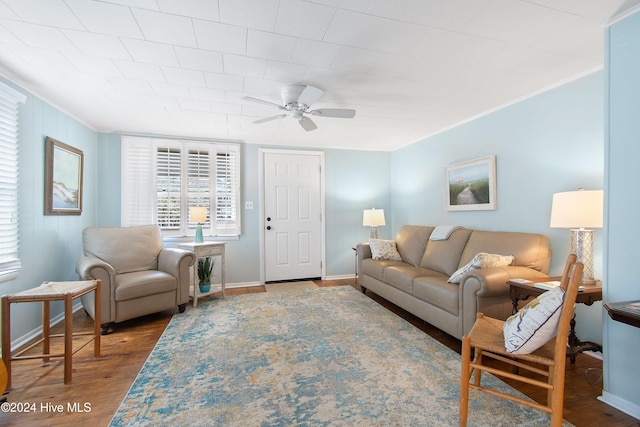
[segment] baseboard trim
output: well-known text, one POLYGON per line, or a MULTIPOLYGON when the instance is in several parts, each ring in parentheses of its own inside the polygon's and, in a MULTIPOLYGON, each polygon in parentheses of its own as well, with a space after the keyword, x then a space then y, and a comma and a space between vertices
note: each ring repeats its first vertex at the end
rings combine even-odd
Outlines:
POLYGON ((226 283, 225 286, 227 289, 234 288, 251 287, 260 286, 262 285, 258 282, 238 282, 234 283, 226 283))
POLYGON ((332 276, 328 276, 327 275, 326 280, 338 280, 349 279, 356 280, 356 278, 354 274, 352 272, 351 274, 337 275, 332 276))
POLYGON ((603 394, 597 399, 621 411, 638 419, 640 419, 640 406, 634 403, 628 401, 618 396, 603 390, 603 394))

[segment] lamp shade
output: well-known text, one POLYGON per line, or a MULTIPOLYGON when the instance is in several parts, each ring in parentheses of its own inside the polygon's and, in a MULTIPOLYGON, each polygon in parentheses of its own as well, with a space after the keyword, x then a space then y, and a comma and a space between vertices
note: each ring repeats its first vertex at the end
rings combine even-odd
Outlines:
POLYGON ((599 228, 603 226, 603 190, 592 190, 588 191, 582 190, 557 193, 553 194, 550 227, 555 228, 599 228))
POLYGON ((368 210, 363 210, 363 226, 369 226, 373 227, 382 226, 386 225, 385 220, 384 213, 384 209, 372 209, 368 210))
POLYGON ((189 221, 191 222, 198 223, 202 223, 206 222, 206 207, 189 207, 189 221))

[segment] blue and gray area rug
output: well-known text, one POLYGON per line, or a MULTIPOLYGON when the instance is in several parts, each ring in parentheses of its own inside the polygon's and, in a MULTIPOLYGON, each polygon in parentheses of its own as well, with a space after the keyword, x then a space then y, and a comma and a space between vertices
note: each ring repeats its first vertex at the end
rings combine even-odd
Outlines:
MULTIPOLYGON (((173 317, 170 323, 146 362, 111 422, 111 426, 388 426, 458 426, 460 356, 351 287, 344 286, 231 296, 224 299, 212 299, 173 317)), ((468 425, 485 426, 537 426, 549 424, 549 417, 543 412, 471 390, 468 425)), ((506 390, 511 388, 494 378, 489 378, 506 390)))

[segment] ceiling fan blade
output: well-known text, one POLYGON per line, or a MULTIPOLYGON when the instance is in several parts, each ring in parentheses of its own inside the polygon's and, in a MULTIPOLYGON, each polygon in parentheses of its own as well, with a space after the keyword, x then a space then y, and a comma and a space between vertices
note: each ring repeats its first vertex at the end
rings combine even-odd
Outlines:
POLYGON ((300 104, 304 104, 310 107, 314 103, 321 97, 324 92, 322 90, 312 86, 305 86, 305 87, 299 97, 297 102, 300 104))
POLYGON ((250 101, 255 102, 271 106, 273 106, 282 110, 286 110, 286 108, 285 107, 275 103, 248 96, 245 96, 241 98, 248 101, 250 101))
POLYGON ((303 116, 299 119, 300 126, 301 125, 305 130, 306 131, 311 131, 317 129, 317 125, 310 118, 303 116))
POLYGON ((356 111, 352 109, 319 109, 315 110, 312 110, 307 113, 318 116, 330 117, 339 118, 351 118, 355 117, 356 111))
POLYGON ((264 118, 263 118, 252 122, 258 124, 267 122, 278 119, 282 118, 287 117, 288 114, 282 114, 280 115, 272 116, 264 118))

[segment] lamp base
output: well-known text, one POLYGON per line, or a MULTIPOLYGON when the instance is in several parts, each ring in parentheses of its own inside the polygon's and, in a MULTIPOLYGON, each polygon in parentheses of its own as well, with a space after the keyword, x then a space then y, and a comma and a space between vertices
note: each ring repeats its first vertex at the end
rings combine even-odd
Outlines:
POLYGON ((593 230, 581 229, 570 229, 570 249, 577 257, 577 261, 582 262, 584 265, 582 280, 582 284, 595 284, 593 265, 593 238, 594 234, 593 230))
POLYGON ((195 243, 203 243, 204 241, 203 236, 202 227, 199 223, 196 228, 195 243))
POLYGON ((371 226, 370 229, 370 233, 369 238, 372 239, 378 239, 378 232, 377 227, 373 226, 371 226))

